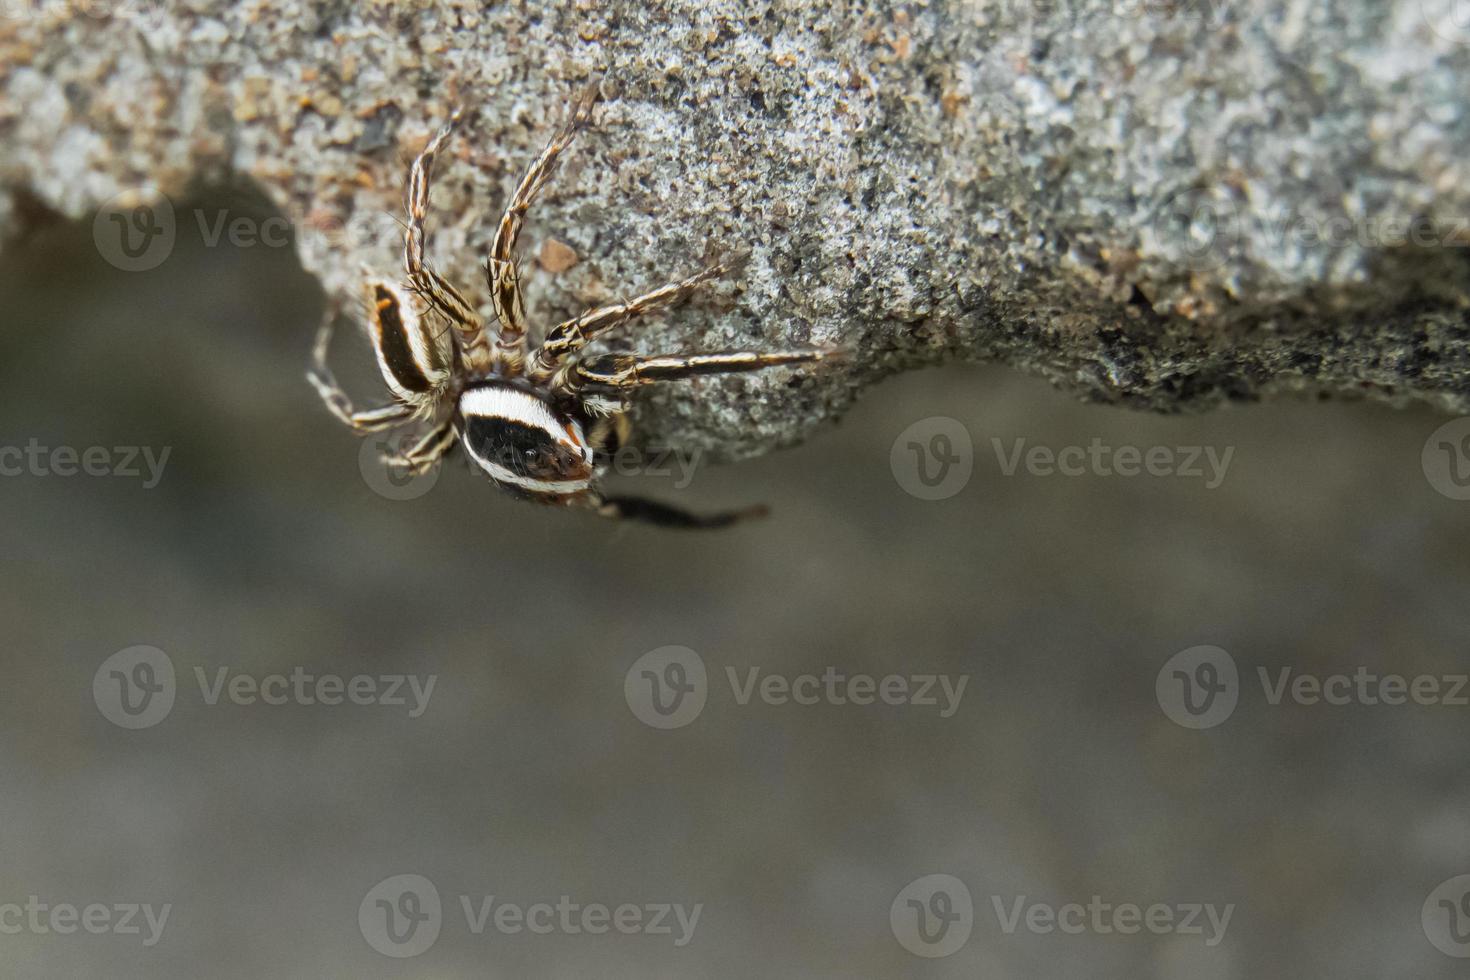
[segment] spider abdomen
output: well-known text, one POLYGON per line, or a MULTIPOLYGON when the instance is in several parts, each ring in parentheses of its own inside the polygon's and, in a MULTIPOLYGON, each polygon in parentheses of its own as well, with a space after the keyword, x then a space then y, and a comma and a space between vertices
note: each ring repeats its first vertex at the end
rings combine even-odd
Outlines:
POLYGON ((454 365, 453 342, 446 329, 437 329, 415 310, 406 292, 396 285, 385 281, 373 281, 368 284, 368 295, 372 306, 371 337, 381 373, 388 387, 401 402, 415 407, 431 404, 451 381, 454 365))
POLYGON ((558 410, 546 399, 521 385, 494 380, 471 384, 459 396, 455 424, 470 459, 495 482, 519 494, 552 499, 578 494, 591 488, 595 474, 594 455, 581 421, 558 410))

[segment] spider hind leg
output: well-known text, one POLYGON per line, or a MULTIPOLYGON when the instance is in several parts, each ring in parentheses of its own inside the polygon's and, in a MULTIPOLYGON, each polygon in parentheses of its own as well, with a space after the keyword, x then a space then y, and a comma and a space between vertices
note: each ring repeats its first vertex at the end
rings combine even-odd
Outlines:
POLYGON ((642 497, 599 497, 595 504, 596 513, 604 517, 621 520, 630 520, 664 527, 688 529, 710 529, 726 527, 745 520, 767 516, 769 509, 764 505, 756 505, 745 509, 705 514, 698 514, 664 503, 642 497))

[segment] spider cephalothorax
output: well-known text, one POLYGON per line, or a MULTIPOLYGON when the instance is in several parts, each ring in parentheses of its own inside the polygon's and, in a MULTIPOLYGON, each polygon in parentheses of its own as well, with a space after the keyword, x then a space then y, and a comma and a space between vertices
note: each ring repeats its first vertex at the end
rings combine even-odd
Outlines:
POLYGON ((381 374, 394 400, 379 408, 356 411, 327 366, 327 351, 337 312, 335 303, 319 331, 309 378, 333 414, 360 434, 412 423, 424 423, 425 429, 406 451, 388 456, 389 464, 419 473, 433 467, 459 442, 472 464, 505 490, 531 500, 593 509, 601 514, 682 526, 718 526, 760 512, 760 508, 703 517, 650 501, 603 496, 597 484, 611 454, 628 438, 629 395, 638 387, 702 374, 738 372, 823 359, 833 352, 817 350, 649 356, 621 353, 586 356, 587 344, 637 316, 666 307, 727 270, 722 263, 623 303, 595 308, 550 329, 539 346, 529 346, 514 247, 526 213, 577 132, 588 120, 597 95, 594 83, 572 108, 569 118, 530 167, 504 209, 486 264, 494 330, 462 293, 430 268, 424 258, 431 165, 459 119, 456 112, 411 165, 407 191, 406 284, 368 279, 369 332, 381 374))

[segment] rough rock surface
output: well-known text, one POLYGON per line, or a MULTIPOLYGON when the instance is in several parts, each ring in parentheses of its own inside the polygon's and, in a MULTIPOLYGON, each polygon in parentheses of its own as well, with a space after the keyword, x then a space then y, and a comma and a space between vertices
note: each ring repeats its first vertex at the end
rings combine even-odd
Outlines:
MULTIPOLYGON (((121 193, 123 206, 244 176, 259 184, 294 226, 302 262, 331 290, 352 290, 360 268, 396 269, 404 163, 454 104, 468 107, 466 125, 437 170, 431 247, 436 266, 459 284, 482 286, 481 260, 501 202, 580 86, 605 71, 598 117, 532 215, 521 245, 533 318, 543 324, 695 269, 710 250, 749 249, 746 270, 681 311, 628 334, 645 351, 844 344, 856 354, 837 368, 695 382, 695 389, 650 394, 641 414, 645 440, 742 456, 794 441, 847 406, 856 391, 895 370, 956 357, 1001 360, 1041 374, 1084 397, 1167 411, 1284 388, 1359 392, 1470 413, 1470 113, 1470 31, 1454 0, 1211 3, 1161 0, 950 0, 905 5, 734 0, 477 4, 432 0, 407 2, 0 0, 0 185, 79 220, 121 193)), ((24 209, 0 202, 0 232, 13 236, 24 209)))

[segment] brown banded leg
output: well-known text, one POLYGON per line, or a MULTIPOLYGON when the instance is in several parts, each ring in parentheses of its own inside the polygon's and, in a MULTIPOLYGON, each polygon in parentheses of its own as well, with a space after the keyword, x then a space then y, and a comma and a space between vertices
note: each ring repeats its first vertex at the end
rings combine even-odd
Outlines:
POLYGON ((567 385, 574 390, 587 385, 617 389, 623 389, 702 375, 749 372, 779 365, 818 361, 839 355, 835 350, 809 350, 805 351, 759 352, 752 351, 679 356, 645 356, 626 354, 606 355, 578 365, 567 375, 567 385))
POLYGON ((729 264, 717 263, 684 280, 669 284, 625 302, 592 309, 553 328, 535 353, 527 373, 534 381, 545 381, 554 375, 565 357, 580 350, 597 337, 629 319, 666 308, 683 299, 699 286, 725 273, 729 268, 729 264))
POLYGON ((592 108, 597 98, 598 84, 595 80, 584 91, 572 108, 568 120, 549 142, 527 171, 506 205, 487 260, 487 276, 492 300, 499 324, 499 332, 495 342, 495 360, 508 375, 521 374, 525 358, 525 317, 515 256, 516 243, 527 212, 537 196, 554 174, 560 156, 572 142, 577 132, 589 121, 592 108))
POLYGON ((432 269, 425 260, 426 235, 425 224, 430 196, 430 179, 435 158, 449 138, 461 117, 461 111, 457 108, 411 165, 406 194, 406 206, 409 216, 404 245, 404 261, 409 284, 433 306, 451 321, 461 336, 466 351, 484 351, 487 347, 483 323, 474 308, 456 288, 432 269))
POLYGON ((389 465, 401 468, 415 475, 422 474, 432 468, 455 444, 457 436, 451 419, 446 419, 429 430, 413 445, 404 452, 383 454, 383 461, 389 465))
POLYGON ((361 411, 354 409, 349 397, 337 382, 327 362, 328 349, 340 308, 337 302, 333 301, 319 329, 314 346, 311 367, 307 373, 307 378, 332 414, 345 424, 360 433, 379 431, 403 423, 411 417, 413 411, 409 406, 399 403, 361 411))
POLYGON ((629 520, 666 527, 689 529, 709 529, 725 527, 747 519, 765 517, 769 511, 764 504, 738 510, 705 514, 697 514, 663 503, 638 497, 609 497, 595 496, 588 499, 588 505, 603 517, 621 520, 629 520))

